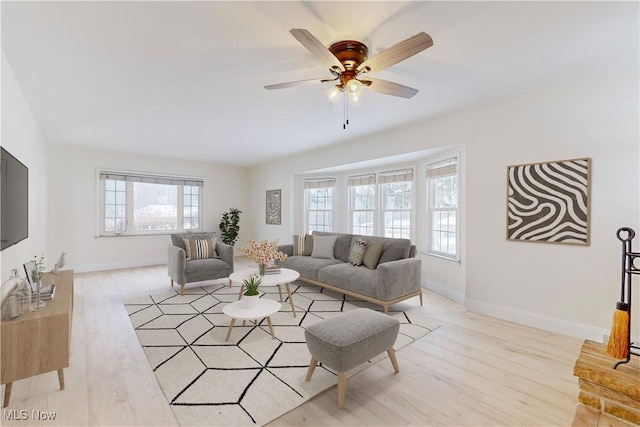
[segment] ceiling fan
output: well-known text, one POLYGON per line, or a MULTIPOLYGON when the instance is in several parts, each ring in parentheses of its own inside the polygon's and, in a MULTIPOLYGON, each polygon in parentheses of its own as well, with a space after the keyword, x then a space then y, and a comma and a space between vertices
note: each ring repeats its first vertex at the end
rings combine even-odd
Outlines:
POLYGON ((433 40, 428 34, 421 32, 403 41, 396 44, 368 59, 369 50, 364 43, 353 40, 338 41, 327 48, 314 36, 306 29, 290 29, 291 34, 323 64, 328 68, 333 77, 329 78, 311 79, 268 85, 264 87, 270 90, 294 87, 319 83, 336 82, 327 93, 328 98, 334 102, 339 98, 340 94, 345 93, 345 120, 343 124, 343 129, 348 125, 347 98, 350 105, 355 106, 359 105, 364 86, 379 93, 406 98, 412 98, 419 90, 386 80, 370 78, 364 75, 373 72, 380 71, 398 63, 432 46, 433 40))

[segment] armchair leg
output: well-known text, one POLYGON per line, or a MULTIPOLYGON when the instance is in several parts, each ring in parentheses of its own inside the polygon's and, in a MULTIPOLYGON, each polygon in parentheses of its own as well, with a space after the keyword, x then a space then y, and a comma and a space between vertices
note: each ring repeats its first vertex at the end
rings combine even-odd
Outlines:
POLYGON ((183 284, 185 283, 181 284, 181 288, 180 293, 182 295, 184 295, 184 290, 185 284, 183 284))

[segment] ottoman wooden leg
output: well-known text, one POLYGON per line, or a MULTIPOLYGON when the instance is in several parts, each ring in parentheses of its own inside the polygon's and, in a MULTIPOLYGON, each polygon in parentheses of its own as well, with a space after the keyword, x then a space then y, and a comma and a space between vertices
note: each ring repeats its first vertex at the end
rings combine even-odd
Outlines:
POLYGON ((338 375, 338 409, 343 409, 345 405, 346 395, 346 385, 347 381, 346 372, 339 372, 338 375))
POLYGON ((310 381, 311 378, 314 372, 317 365, 318 361, 315 357, 312 357, 310 362, 305 381, 310 381))
POLYGON ((397 361, 393 347, 392 347, 387 350, 387 353, 392 364, 394 369, 395 373, 399 373, 399 369, 397 361))
POLYGON ((181 284, 181 288, 180 293, 182 295, 184 295, 184 288, 186 283, 182 283, 184 284, 181 284))

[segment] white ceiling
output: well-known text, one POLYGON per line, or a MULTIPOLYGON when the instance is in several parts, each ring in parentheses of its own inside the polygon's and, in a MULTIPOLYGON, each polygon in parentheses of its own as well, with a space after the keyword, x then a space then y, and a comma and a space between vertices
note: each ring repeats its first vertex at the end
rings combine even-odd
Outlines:
POLYGON ((278 157, 341 142, 375 132, 576 79, 621 68, 638 66, 639 10, 637 2, 272 2, 2 2, 2 48, 46 138, 51 142, 249 166, 278 157), (369 45, 370 56, 423 30, 434 38, 434 46, 374 76, 421 90, 412 100, 367 91, 363 106, 350 110, 350 127, 342 129, 342 106, 329 103, 323 94, 327 86, 317 85, 271 91, 262 88, 267 84, 331 76, 290 34, 290 28, 306 28, 327 46, 338 40, 357 39, 369 45))

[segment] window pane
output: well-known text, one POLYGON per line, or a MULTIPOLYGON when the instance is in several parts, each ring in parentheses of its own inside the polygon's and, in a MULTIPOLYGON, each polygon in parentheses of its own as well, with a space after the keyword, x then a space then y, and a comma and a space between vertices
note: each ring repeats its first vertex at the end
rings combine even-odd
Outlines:
POLYGON ((198 186, 184 186, 183 189, 183 230, 194 230, 199 228, 199 206, 198 186))
POLYGON ((305 189, 305 199, 307 204, 306 209, 308 232, 317 231, 332 231, 332 219, 333 215, 332 208, 333 188, 327 188, 305 189))
POLYGON ((133 187, 134 194, 133 201, 133 231, 152 231, 173 230, 177 230, 177 186, 173 185, 168 185, 134 182, 133 187))
POLYGON ((104 182, 104 231, 110 233, 117 233, 126 231, 126 211, 125 207, 126 197, 126 185, 122 186, 118 185, 122 181, 106 180, 104 182))

